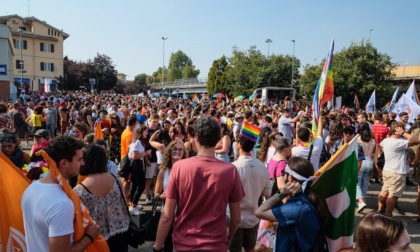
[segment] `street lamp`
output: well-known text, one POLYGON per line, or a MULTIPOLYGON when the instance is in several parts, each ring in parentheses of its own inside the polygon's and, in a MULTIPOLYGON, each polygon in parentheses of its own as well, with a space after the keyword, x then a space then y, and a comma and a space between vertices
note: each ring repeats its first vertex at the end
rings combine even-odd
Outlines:
POLYGON ((271 39, 267 39, 265 42, 269 45, 268 46, 267 59, 269 56, 269 47, 271 42, 272 44, 272 40, 271 39))
POLYGON ((371 41, 371 36, 373 29, 370 29, 370 32, 369 41, 371 41))
POLYGON ((169 39, 168 38, 162 37, 163 45, 163 59, 162 74, 162 89, 163 91, 164 76, 164 60, 165 56, 164 58, 165 54, 165 40, 169 39))
POLYGON ((21 76, 20 87, 24 86, 23 85, 23 53, 22 48, 23 50, 22 34, 23 31, 20 27, 18 30, 20 34, 20 63, 21 76))
POLYGON ((291 84, 291 88, 293 88, 293 84, 294 70, 294 60, 295 56, 294 58, 295 52, 295 40, 291 40, 293 43, 293 49, 292 64, 292 69, 291 84))

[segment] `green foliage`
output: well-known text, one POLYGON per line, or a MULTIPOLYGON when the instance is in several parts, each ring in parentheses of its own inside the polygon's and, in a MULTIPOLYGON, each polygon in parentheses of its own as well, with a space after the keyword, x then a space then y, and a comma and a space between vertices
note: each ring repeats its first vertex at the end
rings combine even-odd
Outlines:
MULTIPOLYGON (((343 96, 343 104, 352 104, 356 92, 358 95, 361 107, 365 106, 373 91, 376 90, 377 107, 381 106, 390 100, 392 95, 393 89, 391 80, 393 76, 391 72, 395 65, 391 62, 391 58, 387 54, 379 53, 377 49, 372 45, 370 41, 366 41, 362 40, 360 43, 352 42, 349 47, 343 49, 334 55, 334 80, 335 96, 343 96)), ((301 93, 311 99, 313 98, 315 88, 322 71, 323 63, 317 66, 311 66, 307 67, 300 81, 302 85, 301 89, 301 93)))
POLYGON ((228 92, 228 88, 229 84, 227 74, 229 66, 225 56, 222 56, 220 59, 213 61, 212 67, 210 69, 208 76, 207 90, 209 94, 221 93, 225 94, 228 92))
MULTIPOLYGON (((251 46, 247 51, 239 51, 235 49, 231 58, 229 58, 230 67, 228 71, 226 71, 227 79, 230 84, 227 88, 230 95, 237 96, 243 94, 247 96, 251 94, 253 90, 259 87, 269 86, 280 87, 290 87, 292 72, 292 67, 293 57, 288 55, 273 55, 268 58, 263 55, 255 46, 251 46)), ((300 61, 295 58, 294 61, 294 82, 297 83, 299 78, 298 70, 300 66, 300 61)))
POLYGON ((185 78, 196 78, 200 72, 200 70, 196 70, 194 64, 193 66, 192 61, 182 50, 178 50, 176 53, 172 53, 169 61, 168 70, 169 70, 168 79, 166 80, 166 72, 165 75, 165 81, 174 81, 175 80, 185 78))
POLYGON ((93 78, 97 79, 96 87, 100 93, 101 90, 109 90, 113 88, 117 83, 117 78, 116 76, 117 72, 111 58, 105 54, 101 54, 97 53, 96 57, 93 60, 89 59, 86 64, 86 68, 82 71, 83 79, 85 83, 89 83, 89 78, 93 78))

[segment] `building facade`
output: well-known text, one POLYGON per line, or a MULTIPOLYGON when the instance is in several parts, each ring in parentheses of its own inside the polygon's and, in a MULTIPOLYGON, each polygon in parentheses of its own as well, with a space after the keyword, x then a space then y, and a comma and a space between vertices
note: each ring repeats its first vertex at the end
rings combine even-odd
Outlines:
POLYGON ((14 72, 13 70, 14 66, 14 55, 15 55, 13 47, 13 42, 11 32, 9 27, 5 25, 0 25, 0 85, 0 98, 6 101, 9 99, 15 100, 17 96, 17 87, 13 84, 14 72))
POLYGON ((393 70, 393 74, 395 74, 393 81, 393 85, 397 87, 397 86, 400 87, 400 91, 405 92, 409 87, 412 83, 414 81, 416 86, 416 90, 420 90, 420 65, 404 65, 402 66, 396 66, 393 70))
POLYGON ((33 90, 43 90, 45 82, 49 82, 51 90, 55 90, 60 76, 63 76, 63 48, 64 40, 70 36, 61 30, 54 27, 45 22, 33 17, 28 17, 24 18, 17 15, 9 15, 7 16, 0 16, 0 24, 7 25, 10 29, 12 36, 13 50, 14 48, 13 69, 14 77, 13 82, 22 89, 26 91, 33 90))

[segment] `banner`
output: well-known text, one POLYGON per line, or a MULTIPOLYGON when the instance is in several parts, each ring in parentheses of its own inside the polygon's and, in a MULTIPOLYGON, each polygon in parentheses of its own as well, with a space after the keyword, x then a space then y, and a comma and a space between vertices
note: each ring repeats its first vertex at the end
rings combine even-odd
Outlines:
POLYGON ((399 119, 399 114, 402 112, 407 112, 409 117, 409 118, 408 122, 413 123, 414 123, 416 116, 420 114, 420 106, 413 101, 407 94, 403 94, 400 98, 397 104, 396 103, 392 111, 393 113, 394 111, 397 115, 397 122, 399 119))
POLYGON ((343 97, 340 96, 336 97, 336 110, 339 111, 341 109, 342 105, 342 98, 343 97))
POLYGON ((23 215, 21 207, 21 201, 23 193, 30 184, 30 182, 16 166, 0 151, 0 227, 0 251, 8 252, 17 251, 27 252, 24 228, 23 215))
POLYGON ((335 252, 344 249, 351 249, 353 245, 354 224, 356 200, 356 187, 358 179, 358 161, 357 156, 358 150, 357 135, 349 144, 345 143, 330 159, 323 167, 316 172, 315 176, 319 176, 314 181, 312 188, 320 198, 324 201, 329 213, 329 217, 326 222, 325 227, 325 231, 326 239, 328 243, 329 251, 335 252))

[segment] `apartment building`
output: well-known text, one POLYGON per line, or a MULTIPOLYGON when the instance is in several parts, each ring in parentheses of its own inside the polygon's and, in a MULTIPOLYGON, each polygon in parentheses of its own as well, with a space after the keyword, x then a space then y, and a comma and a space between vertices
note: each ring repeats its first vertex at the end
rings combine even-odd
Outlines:
POLYGON ((70 36, 61 30, 35 17, 22 17, 18 15, 10 15, 6 16, 0 16, 0 24, 9 26, 11 31, 14 50, 13 66, 8 66, 13 69, 14 77, 13 82, 18 86, 26 91, 33 90, 43 90, 45 82, 49 82, 52 91, 56 89, 59 77, 63 75, 63 48, 64 40, 70 36))

